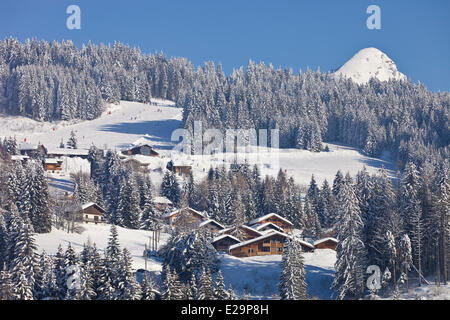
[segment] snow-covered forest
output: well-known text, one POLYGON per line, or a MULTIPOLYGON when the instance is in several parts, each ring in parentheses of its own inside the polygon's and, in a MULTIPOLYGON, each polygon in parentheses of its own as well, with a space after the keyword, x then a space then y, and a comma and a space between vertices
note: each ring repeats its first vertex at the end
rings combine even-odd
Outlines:
MULTIPOLYGON (((227 284, 219 262, 223 258, 212 243, 218 234, 186 224, 173 229, 164 217, 169 211, 158 206, 155 199, 163 197, 175 208, 190 208, 228 229, 230 237, 243 242, 247 240, 243 230, 251 222, 272 212, 291 222, 294 230, 283 245, 276 299, 311 299, 304 253, 300 241, 311 243, 321 239, 335 237, 337 242, 333 282, 330 287, 337 299, 401 297, 412 283, 420 285, 433 278, 436 284, 448 285, 450 270, 450 170, 448 161, 450 94, 446 92, 432 92, 422 85, 405 80, 380 81, 373 78, 366 84, 356 84, 351 80, 318 71, 295 72, 250 61, 246 68, 240 67, 227 76, 219 65, 209 62, 197 68, 185 58, 169 58, 160 53, 149 55, 119 43, 110 46, 89 44, 79 49, 70 41, 56 42, 28 40, 23 43, 10 38, 0 42, 0 110, 6 114, 24 116, 43 122, 66 120, 86 121, 100 117, 108 104, 118 104, 121 100, 149 103, 152 98, 169 99, 183 109, 181 126, 193 132, 194 121, 201 121, 203 128, 280 129, 280 147, 306 149, 308 153, 327 151, 324 142, 337 142, 359 148, 367 155, 379 156, 386 151, 393 155, 397 172, 394 178, 382 167, 376 175, 363 168, 354 175, 338 170, 332 181, 325 179, 318 183, 312 171, 309 185, 305 186, 281 169, 277 175, 263 175, 261 166, 244 163, 212 166, 195 178, 192 170, 181 176, 164 166, 158 168, 162 181, 155 182, 145 169, 134 167, 123 152, 92 143, 85 160, 90 172, 72 172, 70 178, 75 187, 71 195, 52 194, 44 167, 46 158, 39 152, 18 160, 22 151, 16 137, 5 137, 0 144, 0 300, 81 299, 115 300, 246 299, 248 294, 227 284), (83 233, 83 225, 73 213, 86 202, 104 209, 103 222, 111 227, 106 248, 100 248, 94 243, 85 243, 82 252, 75 252, 70 243, 53 254, 38 251, 35 237, 58 230, 71 234, 83 233), (132 232, 147 231, 168 236, 158 249, 142 248, 145 259, 156 259, 162 266, 160 273, 136 272, 130 251, 119 243, 118 227, 132 232), (383 272, 381 290, 369 290, 366 285, 367 266, 377 265, 383 272), (80 276, 74 288, 69 281, 75 272, 80 276)), ((71 130, 68 141, 60 141, 72 150, 78 149, 77 135, 71 130)))
POLYGON ((288 69, 279 69, 250 61, 245 69, 240 66, 227 77, 220 66, 209 61, 197 69, 185 58, 169 58, 161 54, 148 55, 120 43, 111 46, 88 44, 79 49, 70 41, 56 42, 28 40, 23 43, 11 38, 0 41, 0 83, 4 98, 3 109, 10 114, 26 115, 40 121, 79 119, 92 119, 101 115, 105 102, 117 103, 121 100, 147 102, 153 97, 172 100, 184 108, 183 126, 192 131, 194 121, 202 121, 204 130, 211 127, 221 130, 228 128, 253 129, 280 128, 280 146, 303 148, 317 152, 323 150, 322 141, 335 141, 348 144, 362 149, 369 155, 378 155, 384 150, 392 150, 403 166, 410 160, 420 165, 431 153, 438 161, 448 157, 449 129, 448 125, 449 93, 445 92, 431 93, 425 86, 407 81, 390 80, 381 82, 373 78, 365 85, 359 85, 348 79, 341 79, 331 74, 308 70, 296 73, 288 69))

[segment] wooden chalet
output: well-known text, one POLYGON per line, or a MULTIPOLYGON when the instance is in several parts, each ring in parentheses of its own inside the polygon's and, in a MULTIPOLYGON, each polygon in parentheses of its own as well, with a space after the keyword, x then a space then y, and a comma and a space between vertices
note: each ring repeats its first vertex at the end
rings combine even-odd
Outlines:
POLYGON ((122 161, 125 165, 126 165, 133 169, 135 171, 139 171, 143 172, 148 171, 149 167, 150 164, 141 162, 139 160, 132 158, 127 158, 122 161))
POLYGON ((172 160, 168 162, 166 168, 174 173, 178 174, 179 175, 186 175, 190 173, 192 169, 191 165, 185 164, 177 163, 172 160))
POLYGON ((225 229, 225 227, 223 225, 212 219, 207 219, 199 224, 199 227, 205 229, 209 231, 209 232, 216 233, 220 232, 220 231, 225 229))
POLYGON ((245 225, 244 225, 237 227, 241 230, 236 230, 235 227, 225 229, 220 231, 221 234, 227 234, 231 235, 234 234, 239 233, 243 235, 243 237, 242 237, 244 241, 260 237, 264 234, 261 232, 255 229, 245 225))
POLYGON ((235 237, 231 235, 227 234, 223 234, 213 239, 212 244, 217 251, 219 252, 223 252, 228 253, 229 251, 230 246, 240 243, 241 241, 235 237))
POLYGON ((262 224, 261 225, 259 224, 252 225, 251 227, 260 232, 276 231, 283 232, 285 231, 282 228, 275 224, 270 222, 262 224))
POLYGON ((122 154, 130 156, 133 155, 139 155, 150 156, 154 157, 159 156, 159 153, 154 150, 152 146, 148 143, 148 139, 144 138, 146 137, 141 137, 141 138, 134 142, 128 147, 122 149, 122 154))
POLYGON ((77 221, 79 221, 85 223, 96 223, 94 224, 100 223, 104 221, 104 215, 106 212, 102 207, 95 203, 91 202, 83 204, 76 209, 76 212, 78 216, 77 221))
POLYGON ((154 197, 153 200, 152 200, 158 210, 165 212, 173 207, 173 205, 172 201, 171 201, 165 197, 161 196, 156 196, 158 197, 154 197))
MULTIPOLYGON (((262 236, 230 246, 229 251, 230 255, 238 257, 260 256, 263 255, 276 255, 283 254, 284 244, 287 239, 292 239, 292 237, 286 234, 276 231, 272 231, 274 232, 269 232, 262 236)), ((310 252, 314 250, 314 246, 304 241, 295 239, 299 241, 302 247, 303 251, 310 252)))
POLYGON ((288 233, 292 231, 294 227, 293 223, 292 223, 288 220, 275 213, 270 213, 268 214, 260 217, 253 220, 249 222, 249 225, 255 226, 256 225, 263 225, 269 223, 271 223, 281 228, 284 232, 288 233))
POLYGON ((19 151, 22 156, 26 156, 35 158, 39 156, 46 156, 47 154, 47 150, 44 145, 40 144, 36 145, 28 143, 21 143, 19 146, 19 151))
POLYGON ((46 158, 45 160, 44 158, 44 167, 45 171, 52 172, 54 173, 58 171, 61 171, 62 169, 63 160, 61 159, 46 158))
POLYGON ((171 227, 176 228, 186 228, 191 229, 196 228, 204 221, 208 219, 204 213, 200 212, 189 207, 185 207, 165 214, 162 217, 171 227))
POLYGON ((87 159, 88 158, 89 150, 87 149, 80 149, 60 148, 48 148, 46 156, 49 158, 58 158, 62 157, 77 158, 87 159))
POLYGON ((315 249, 331 249, 336 251, 338 241, 336 238, 330 237, 326 237, 328 238, 325 238, 315 241, 314 244, 315 249))

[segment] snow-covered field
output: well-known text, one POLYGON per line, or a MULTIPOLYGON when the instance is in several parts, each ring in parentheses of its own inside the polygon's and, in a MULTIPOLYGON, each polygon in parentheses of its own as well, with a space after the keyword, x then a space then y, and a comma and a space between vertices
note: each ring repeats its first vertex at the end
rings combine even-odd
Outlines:
MULTIPOLYGON (((67 233, 66 231, 53 228, 51 232, 46 234, 36 234, 36 241, 39 251, 43 250, 52 255, 56 253, 60 243, 64 251, 70 242, 73 249, 77 252, 81 252, 85 243, 95 243, 101 253, 106 248, 110 231, 110 225, 104 224, 81 224, 85 230, 80 234, 74 233, 67 233)), ((146 243, 148 247, 149 239, 152 235, 151 231, 127 229, 121 227, 117 227, 120 243, 122 248, 126 248, 130 251, 133 261, 133 267, 135 270, 140 269, 144 269, 145 265, 145 260, 143 254, 146 243)), ((147 270, 161 272, 161 263, 153 259, 147 260, 147 270)), ((159 245, 163 245, 167 242, 169 235, 161 232, 161 237, 159 245)))
MULTIPOLYGON (((236 293, 240 296, 244 293, 254 299, 268 299, 275 298, 279 295, 278 284, 281 271, 280 264, 282 257, 281 255, 258 256, 254 257, 239 258, 224 254, 220 254, 220 267, 224 277, 227 286, 231 284, 236 293)), ((311 298, 322 299, 330 299, 332 294, 330 287, 334 276, 334 264, 336 259, 336 255, 335 251, 328 249, 319 249, 311 253, 303 253, 308 291, 311 298)))

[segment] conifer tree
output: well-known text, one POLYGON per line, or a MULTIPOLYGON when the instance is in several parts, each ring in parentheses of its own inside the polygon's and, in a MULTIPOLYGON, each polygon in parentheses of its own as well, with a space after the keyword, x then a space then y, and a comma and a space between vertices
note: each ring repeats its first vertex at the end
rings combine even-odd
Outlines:
POLYGON ((215 296, 214 293, 214 286, 213 281, 210 270, 206 271, 204 268, 199 279, 197 298, 197 300, 213 300, 215 296))
POLYGON ((225 286, 224 279, 220 270, 219 270, 217 274, 216 280, 215 299, 218 300, 228 300, 229 296, 227 291, 225 290, 225 286))
POLYGON ((6 269, 6 264, 3 264, 3 268, 1 272, 0 273, 0 300, 13 300, 14 294, 13 284, 10 272, 6 269))
POLYGON ((307 286, 305 280, 305 273, 301 245, 295 239, 286 243, 285 246, 281 263, 281 268, 282 270, 279 283, 279 287, 280 295, 282 300, 303 300, 308 299, 307 292, 306 293, 307 286))
POLYGON ((364 275, 366 263, 366 253, 364 244, 362 238, 363 223, 360 214, 360 210, 357 198, 353 187, 349 182, 345 182, 340 188, 338 196, 338 204, 339 202, 338 213, 339 217, 337 225, 338 227, 337 234, 339 242, 337 248, 337 259, 335 265, 336 272, 332 287, 337 293, 339 299, 343 299, 346 297, 361 297, 364 291, 364 275))
POLYGON ((116 292, 118 300, 139 300, 141 296, 140 288, 135 276, 132 272, 132 264, 130 252, 124 247, 122 254, 122 259, 119 271, 118 287, 116 292))

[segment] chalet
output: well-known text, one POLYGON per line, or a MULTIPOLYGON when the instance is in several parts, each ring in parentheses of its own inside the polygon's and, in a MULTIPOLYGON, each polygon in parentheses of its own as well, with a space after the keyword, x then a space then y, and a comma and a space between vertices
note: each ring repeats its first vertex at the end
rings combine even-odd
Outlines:
POLYGON ((55 173, 57 171, 61 171, 62 170, 62 166, 63 160, 59 159, 46 158, 45 160, 44 158, 44 167, 45 171, 51 172, 55 173))
POLYGON ((172 201, 171 201, 165 197, 161 196, 156 196, 158 197, 154 197, 153 200, 152 200, 158 210, 165 212, 169 209, 173 207, 173 205, 172 201))
POLYGON ((241 241, 232 235, 224 234, 213 239, 212 244, 217 251, 220 252, 224 252, 228 253, 229 251, 230 246, 240 243, 241 241))
POLYGON ((106 212, 103 208, 95 203, 91 202, 78 206, 75 210, 75 211, 77 215, 78 216, 76 220, 79 221, 86 223, 95 223, 95 224, 103 222, 104 219, 104 215, 106 212))
POLYGON ((204 221, 208 219, 204 213, 200 212, 189 207, 185 207, 162 215, 162 217, 171 227, 180 228, 196 228, 204 221))
POLYGON ((225 229, 225 227, 223 225, 212 219, 207 219, 199 224, 199 228, 203 228, 213 233, 217 233, 220 231, 225 229))
POLYGON ((144 163, 134 158, 125 158, 122 162, 127 165, 135 171, 139 171, 144 172, 148 170, 150 164, 148 163, 144 163))
POLYGON ((245 225, 242 225, 238 227, 241 230, 236 230, 236 227, 233 227, 225 229, 220 231, 221 234, 232 234, 236 235, 236 233, 238 233, 242 234, 242 239, 247 240, 253 239, 259 237, 263 235, 263 233, 255 229, 245 225))
POLYGON ((275 213, 270 213, 268 214, 260 217, 253 220, 249 222, 249 225, 255 226, 256 224, 263 225, 269 223, 271 223, 281 228, 283 231, 288 233, 292 231, 294 226, 290 221, 286 219, 275 213))
POLYGON ((36 145, 24 142, 19 145, 19 150, 21 155, 30 157, 34 157, 43 156, 47 155, 47 149, 41 144, 36 145))
POLYGON ((174 173, 178 174, 179 175, 186 175, 190 173, 192 168, 191 165, 181 163, 177 163, 172 160, 168 162, 166 168, 174 173))
MULTIPOLYGON (((263 255, 278 255, 283 253, 284 248, 284 244, 287 239, 292 239, 292 237, 284 233, 276 231, 272 231, 265 234, 265 235, 236 244, 229 247, 229 254, 238 257, 260 256, 263 255)), ((310 252, 314 250, 314 246, 304 241, 295 239, 299 241, 302 247, 305 252, 310 252)))
POLYGON ((326 237, 328 238, 325 238, 315 241, 314 244, 315 249, 329 249, 336 250, 338 242, 339 241, 335 238, 331 237, 326 237))
POLYGON ((275 224, 270 222, 267 223, 261 224, 255 224, 251 226, 251 227, 260 232, 276 231, 283 232, 285 231, 282 228, 275 224))
POLYGON ((152 156, 154 157, 159 156, 159 153, 155 151, 151 145, 149 144, 147 139, 143 137, 139 139, 132 144, 128 147, 122 149, 122 154, 127 155, 137 155, 152 156))
POLYGON ((47 150, 47 154, 46 154, 48 158, 58 158, 63 157, 78 158, 87 159, 89 154, 89 150, 87 149, 79 149, 59 148, 50 148, 47 150))

